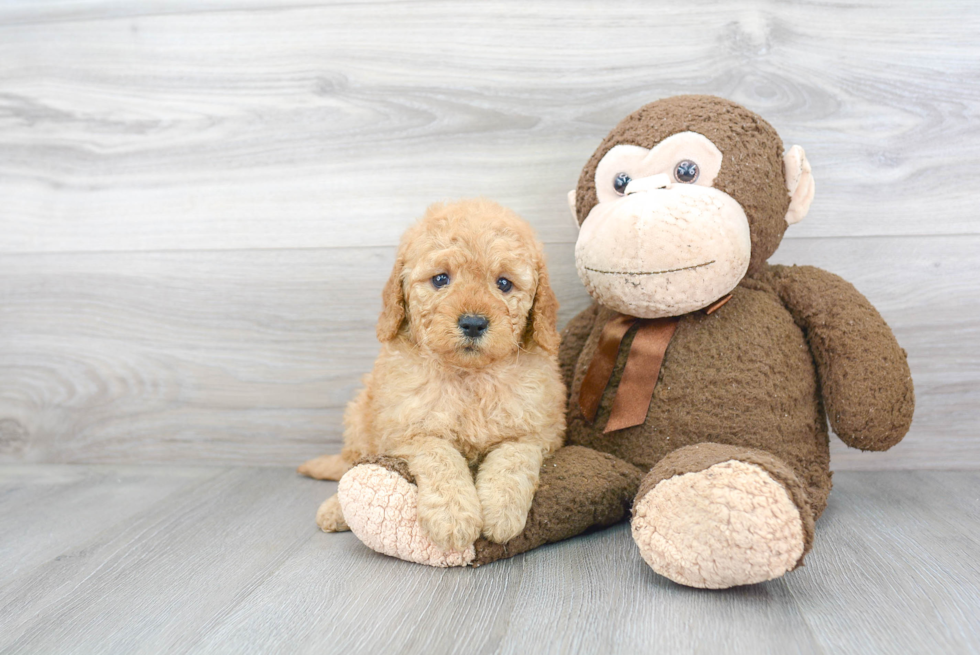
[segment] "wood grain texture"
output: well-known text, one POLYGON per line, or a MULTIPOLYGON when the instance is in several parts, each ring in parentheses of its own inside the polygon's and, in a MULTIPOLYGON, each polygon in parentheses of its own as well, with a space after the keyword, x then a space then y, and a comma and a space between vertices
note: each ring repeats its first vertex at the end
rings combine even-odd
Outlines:
MULTIPOLYGON (((0 586, 0 652, 208 653, 323 652, 625 653, 647 652, 806 653, 845 652, 960 653, 980 649, 980 570, 975 557, 980 539, 980 472, 846 472, 839 475, 805 567, 772 582, 723 591, 705 591, 677 586, 654 574, 640 559, 625 524, 476 569, 431 569, 374 554, 349 534, 321 534, 311 520, 317 505, 336 485, 298 478, 290 469, 231 469, 161 498, 126 521, 97 533, 62 534, 60 555, 24 568, 0 586)), ((90 512, 110 516, 128 502, 118 494, 99 494, 96 489, 115 484, 102 468, 71 475, 92 488, 90 512)), ((63 466, 0 468, 0 488, 24 484, 17 470, 33 469, 40 487, 65 475, 63 466)), ((33 544, 49 518, 24 516, 17 523, 33 544)), ((173 468, 175 488, 197 472, 173 468)))
POLYGON ((801 576, 791 586, 795 600, 828 652, 934 652, 967 653, 980 649, 980 594, 978 590, 980 535, 973 531, 980 518, 977 474, 945 476, 926 472, 908 472, 894 476, 881 472, 836 475, 828 512, 817 522, 817 541, 812 560, 806 564, 813 575, 801 576), (847 585, 862 606, 844 609, 851 603, 837 585, 847 585), (916 630, 921 625, 933 626, 926 635, 916 630), (897 623, 907 623, 907 628, 898 628, 897 623), (942 591, 934 586, 941 580, 942 591))
POLYGON ((723 94, 765 115, 789 142, 808 149, 819 191, 813 214, 790 237, 815 236, 980 233, 974 199, 980 178, 980 58, 976 57, 980 6, 970 1, 932 3, 780 3, 763 1, 711 2, 695 14, 684 4, 623 2, 613 10, 601 3, 513 2, 318 3, 314 4, 157 2, 6 3, 0 11, 0 229, 2 252, 329 247, 393 245, 407 222, 435 199, 486 194, 532 218, 547 241, 570 241, 564 197, 591 151, 617 120, 651 99, 687 92, 723 94))
POLYGON ((0 563, 0 586, 50 560, 64 555, 64 543, 83 543, 108 530, 117 529, 131 518, 174 493, 189 488, 218 473, 215 469, 203 468, 163 469, 145 466, 113 467, 58 467, 21 465, 17 466, 0 466, 0 563))
MULTIPOLYGON (((393 258, 392 248, 115 254, 23 254, 0 260, 0 323, 0 461, 117 463, 152 462, 288 465, 341 446, 341 414, 378 354, 373 326, 380 308, 380 292, 393 258)), ((833 440, 834 468, 959 468, 980 466, 980 352, 980 313, 974 280, 980 279, 980 236, 969 237, 814 239, 787 241, 773 261, 819 265, 849 279, 876 304, 909 354, 918 401, 912 433, 902 444, 886 453, 859 453, 833 440)), ((575 275, 571 244, 548 246, 552 274, 559 291, 562 324, 591 302, 575 275)))
POLYGON ((88 541, 65 543, 63 554, 0 588, 0 630, 6 647, 15 652, 59 652, 68 646, 76 652, 174 652, 187 649, 193 639, 249 594, 318 528, 308 523, 325 489, 312 481, 299 480, 292 470, 237 468, 178 493, 88 541))
POLYGON ((677 3, 448 2, 230 1, 10 0, 0 8, 0 462, 291 464, 339 445, 341 411, 378 350, 372 335, 380 288, 400 232, 434 200, 483 194, 510 205, 532 222, 546 243, 564 322, 589 302, 572 268, 573 228, 564 199, 597 142, 626 113, 655 98, 687 92, 723 94, 765 115, 790 143, 805 146, 817 180, 817 198, 808 220, 792 228, 774 261, 817 264, 845 276, 880 307, 909 354, 919 399, 915 423, 907 442, 885 454, 863 454, 833 445, 836 468, 980 467, 980 293, 977 289, 980 218, 975 209, 980 181, 980 6, 973 2, 710 2, 697 14, 677 3))

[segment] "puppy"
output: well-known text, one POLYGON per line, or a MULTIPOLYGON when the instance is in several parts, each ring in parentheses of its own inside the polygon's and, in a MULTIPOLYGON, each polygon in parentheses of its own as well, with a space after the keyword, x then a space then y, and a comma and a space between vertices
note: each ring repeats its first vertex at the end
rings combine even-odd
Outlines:
MULTIPOLYGON (((383 310, 376 330, 382 350, 360 393, 346 408, 343 452, 307 461, 298 472, 322 479, 337 479, 363 456, 388 455, 405 459, 418 485, 418 518, 422 529, 439 548, 463 550, 481 535, 503 544, 523 531, 544 458, 562 445, 565 426, 565 391, 556 358, 560 340, 556 327, 557 300, 549 284, 542 249, 529 225, 508 209, 490 201, 481 199, 435 205, 403 236, 393 271, 383 291, 383 310)), ((317 524, 326 532, 347 530, 336 494, 322 504, 317 514, 317 524)))

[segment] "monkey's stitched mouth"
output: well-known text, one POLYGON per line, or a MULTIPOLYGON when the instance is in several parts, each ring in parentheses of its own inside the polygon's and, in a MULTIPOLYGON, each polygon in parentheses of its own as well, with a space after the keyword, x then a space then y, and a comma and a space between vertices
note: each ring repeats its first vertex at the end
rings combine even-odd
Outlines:
POLYGON ((610 271, 597 269, 585 266, 585 270, 602 274, 627 275, 639 276, 642 275, 657 275, 687 270, 691 270, 715 264, 716 260, 686 267, 656 271, 642 271, 638 272, 628 271, 610 271))

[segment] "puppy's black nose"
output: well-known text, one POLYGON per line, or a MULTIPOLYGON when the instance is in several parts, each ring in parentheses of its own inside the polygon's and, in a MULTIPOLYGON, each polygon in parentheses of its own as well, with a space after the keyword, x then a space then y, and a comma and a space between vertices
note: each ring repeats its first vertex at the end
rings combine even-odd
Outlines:
POLYGON ((489 321, 484 315, 464 314, 458 320, 458 326, 465 336, 469 338, 474 339, 481 337, 485 332, 489 325, 489 321))

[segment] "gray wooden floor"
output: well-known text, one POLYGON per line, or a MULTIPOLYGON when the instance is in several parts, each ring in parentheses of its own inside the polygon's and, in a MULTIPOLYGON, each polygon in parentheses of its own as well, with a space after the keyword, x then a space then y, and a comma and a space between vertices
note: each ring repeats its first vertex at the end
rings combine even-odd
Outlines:
POLYGON ((303 479, 288 469, 21 465, 0 467, 0 653, 361 652, 478 653, 613 652, 802 652, 975 653, 980 647, 980 472, 844 472, 837 474, 829 508, 818 524, 817 541, 805 567, 775 582, 720 592, 682 588, 656 576, 639 558, 625 524, 477 569, 436 570, 373 554, 350 534, 321 534, 312 522, 315 507, 336 485, 303 479))

